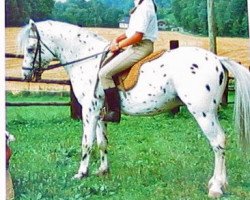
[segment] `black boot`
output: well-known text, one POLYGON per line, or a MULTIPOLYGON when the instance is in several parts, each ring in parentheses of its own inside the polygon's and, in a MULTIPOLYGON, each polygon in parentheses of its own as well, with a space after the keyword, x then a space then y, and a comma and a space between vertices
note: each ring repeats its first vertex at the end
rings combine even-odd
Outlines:
POLYGON ((120 98, 119 93, 117 88, 109 88, 104 90, 105 96, 106 110, 107 110, 105 114, 102 119, 103 121, 110 122, 120 122, 121 115, 120 106, 120 98))

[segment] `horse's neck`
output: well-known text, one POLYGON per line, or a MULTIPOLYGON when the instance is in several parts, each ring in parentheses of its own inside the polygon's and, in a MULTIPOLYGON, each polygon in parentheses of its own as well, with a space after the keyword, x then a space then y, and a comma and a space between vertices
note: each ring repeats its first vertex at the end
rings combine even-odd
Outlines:
POLYGON ((87 33, 72 33, 71 35, 66 33, 63 35, 59 36, 57 44, 57 49, 56 49, 58 57, 59 58, 61 62, 70 62, 74 60, 81 59, 95 54, 104 50, 104 49, 107 44, 106 42, 96 39, 89 35, 87 31, 85 32, 87 33))
MULTIPOLYGON (((68 31, 64 29, 61 33, 56 33, 57 38, 55 38, 54 42, 55 44, 56 52, 61 63, 65 63, 85 58, 89 56, 94 55, 103 51, 108 44, 108 42, 102 39, 98 36, 88 31, 83 30, 82 28, 76 27, 75 29, 71 29, 68 31)), ((94 92, 97 82, 98 75, 100 63, 102 55, 99 55, 76 63, 71 65, 65 66, 65 68, 68 74, 72 84, 74 92, 78 99, 81 99, 83 93, 87 93, 94 92)))
POLYGON ((39 24, 38 30, 40 31, 41 37, 43 41, 45 41, 46 45, 49 46, 53 53, 55 53, 60 61, 63 63, 69 62, 89 56, 97 53, 103 51, 108 42, 97 35, 83 28, 65 23, 47 21, 39 24))
MULTIPOLYGON (((55 24, 44 25, 44 27, 40 27, 45 31, 42 32, 45 42, 57 56, 61 63, 66 63, 70 62, 90 56, 103 51, 106 46, 107 46, 108 42, 97 35, 84 29, 79 27, 66 24, 55 23, 55 24), (49 29, 48 26, 52 26, 49 29)), ((101 54, 100 56, 87 59, 74 64, 65 66, 66 70, 70 76, 71 79, 80 73, 88 76, 90 75, 97 74, 99 69, 98 69, 101 58, 101 54)), ((92 77, 87 78, 91 79, 92 77)))
POLYGON ((68 73, 70 77, 70 79, 74 78, 77 76, 82 78, 80 79, 83 79, 92 80, 96 78, 98 73, 102 55, 95 56, 95 54, 99 53, 103 51, 106 45, 103 43, 96 43, 96 41, 77 39, 74 44, 68 48, 65 48, 68 50, 61 51, 60 58, 61 63, 65 63, 73 61, 80 59, 87 59, 75 63, 71 65, 65 66, 65 68, 68 73))

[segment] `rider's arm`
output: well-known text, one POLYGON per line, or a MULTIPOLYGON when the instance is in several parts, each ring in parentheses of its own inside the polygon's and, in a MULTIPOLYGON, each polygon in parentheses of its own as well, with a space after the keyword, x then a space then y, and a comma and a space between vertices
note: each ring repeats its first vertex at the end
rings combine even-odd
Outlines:
POLYGON ((143 33, 139 32, 136 32, 135 34, 130 37, 125 39, 120 42, 119 43, 119 48, 123 48, 137 43, 141 41, 143 37, 143 33))
POLYGON ((120 40, 120 42, 115 43, 117 44, 113 44, 110 46, 110 50, 113 52, 114 52, 120 49, 128 46, 131 45, 135 44, 141 41, 143 37, 143 33, 139 32, 136 32, 135 34, 128 38, 126 37, 125 33, 123 37, 125 37, 127 38, 122 39, 124 40, 120 40))
POLYGON ((123 40, 127 38, 126 34, 124 33, 120 35, 116 38, 114 40, 115 43, 118 43, 123 40))

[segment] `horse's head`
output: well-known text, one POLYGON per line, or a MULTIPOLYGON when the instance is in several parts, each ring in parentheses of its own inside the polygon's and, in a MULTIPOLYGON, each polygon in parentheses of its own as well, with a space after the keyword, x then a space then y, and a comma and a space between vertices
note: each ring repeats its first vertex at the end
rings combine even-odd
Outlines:
POLYGON ((23 52, 24 56, 22 68, 22 75, 25 80, 40 79, 41 75, 43 71, 48 65, 56 56, 51 50, 43 41, 44 37, 42 39, 37 26, 33 20, 30 20, 28 25, 20 32, 19 37, 19 47, 23 52))

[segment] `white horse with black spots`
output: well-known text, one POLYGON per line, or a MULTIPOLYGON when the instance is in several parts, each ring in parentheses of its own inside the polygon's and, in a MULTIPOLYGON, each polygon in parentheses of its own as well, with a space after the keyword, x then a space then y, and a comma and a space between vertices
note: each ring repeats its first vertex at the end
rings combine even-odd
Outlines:
MULTIPOLYGON (((183 47, 165 53, 157 59, 148 63, 142 65, 138 82, 134 88, 127 92, 120 91, 121 103, 121 108, 123 113, 129 115, 151 115, 165 112, 181 104, 185 105, 196 120, 213 148, 215 155, 215 162, 214 173, 209 182, 209 196, 214 197, 218 197, 222 195, 227 182, 225 162, 225 134, 218 120, 217 112, 227 81, 227 69, 233 74, 236 80, 235 118, 237 130, 240 134, 241 141, 248 146, 250 142, 250 107, 249 103, 250 95, 250 74, 246 68, 239 64, 231 60, 225 58, 221 58, 208 51, 194 47, 183 47)), ((57 59, 62 63, 69 76, 75 95, 82 106, 83 131, 82 144, 82 154, 80 166, 75 178, 84 178, 88 173, 88 169, 91 150, 96 137, 101 156, 101 162, 98 173, 103 174, 108 171, 106 125, 99 117, 104 104, 104 93, 101 85, 98 81, 99 66, 101 61, 102 55, 97 53, 102 52, 109 43, 108 41, 89 31, 83 28, 65 23, 52 21, 47 21, 35 23, 31 19, 29 24, 22 30, 19 36, 20 47, 22 48, 24 55, 22 72, 24 79, 32 79, 37 71, 46 68, 52 59, 57 59), (80 59, 80 62, 71 62, 80 59)))

